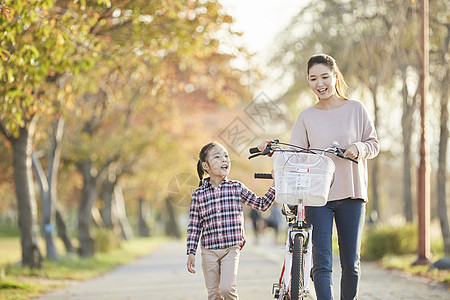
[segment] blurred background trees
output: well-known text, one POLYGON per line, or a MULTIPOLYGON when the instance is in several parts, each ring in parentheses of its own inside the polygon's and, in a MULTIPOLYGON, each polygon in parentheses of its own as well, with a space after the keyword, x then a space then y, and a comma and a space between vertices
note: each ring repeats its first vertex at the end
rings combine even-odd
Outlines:
MULTIPOLYGON (((288 123, 283 132, 264 128, 255 140, 271 137, 289 138, 291 125, 300 110, 312 104, 314 99, 306 83, 306 60, 312 53, 323 52, 334 56, 351 88, 352 97, 365 103, 375 120, 382 146, 382 154, 370 163, 370 220, 374 223, 415 222, 415 178, 418 155, 418 100, 419 22, 417 1, 366 1, 363 7, 356 1, 318 0, 305 7, 277 37, 268 63, 255 65, 246 49, 234 42, 241 34, 232 30, 233 18, 227 14, 218 1, 141 1, 137 0, 115 1, 41 1, 2 1, 0 56, 1 100, 0 122, 4 143, 0 143, 0 214, 2 223, 18 217, 21 232, 23 264, 32 267, 39 267, 43 261, 38 241, 42 233, 46 243, 46 257, 56 259, 59 255, 54 242, 57 236, 65 240, 66 252, 76 248, 81 256, 92 256, 100 247, 100 237, 106 233, 119 242, 136 234, 148 235, 162 233, 182 236, 192 189, 198 185, 195 169, 199 148, 211 140, 222 142, 224 131, 237 116, 250 124, 249 116, 243 113, 262 88, 262 83, 282 87, 278 94, 270 95, 288 123)), ((433 216, 439 218, 448 254, 450 250, 447 207, 448 183, 448 126, 449 8, 445 1, 432 1, 430 8, 430 52, 431 133, 430 142, 433 173, 433 216)), ((231 151, 233 160, 232 177, 242 180, 257 191, 262 191, 250 177, 262 163, 246 161, 245 153, 231 151)))
MULTIPOLYGON (((1 76, 3 80, 1 126, 3 134, 9 142, 4 150, 11 149, 14 173, 24 265, 39 267, 42 261, 39 246, 38 212, 31 166, 32 153, 39 150, 39 158, 49 165, 45 183, 41 172, 41 200, 49 198, 46 194, 59 178, 60 196, 49 192, 51 200, 40 202, 44 219, 43 232, 54 233, 56 207, 61 206, 66 212, 78 205, 76 222, 80 256, 89 256, 95 253, 95 239, 92 235, 92 220, 97 226, 112 227, 114 217, 121 228, 123 237, 127 237, 122 190, 118 179, 125 174, 143 178, 137 187, 130 185, 126 189, 142 191, 128 193, 129 198, 139 195, 161 194, 161 186, 174 171, 156 170, 162 166, 166 169, 184 163, 177 158, 179 152, 186 153, 186 147, 179 147, 177 138, 187 139, 196 134, 180 132, 183 121, 182 114, 187 114, 211 102, 213 107, 217 103, 231 104, 249 93, 239 80, 244 71, 234 70, 228 64, 233 55, 218 52, 219 42, 215 34, 234 35, 227 25, 233 19, 220 11, 220 6, 214 2, 173 1, 149 4, 145 1, 120 1, 113 4, 108 1, 45 1, 15 1, 4 3, 5 12, 1 24, 5 33, 1 45, 2 57, 1 76), (61 158, 61 176, 54 176, 54 165, 58 166, 61 158), (55 151, 56 143, 60 144, 61 152, 55 151), (58 204, 56 199, 64 199, 62 205, 58 204), (104 217, 97 213, 100 207, 104 217), (151 179, 161 177, 160 182, 151 179), (53 122, 58 130, 51 128, 53 122)), ((49 251, 48 256, 57 258, 55 251, 49 251)), ((46 247, 52 248, 51 234, 46 247)), ((11 168, 5 162, 5 169, 11 168)))
MULTIPOLYGON (((375 222, 390 222, 394 216, 401 222, 414 222, 416 207, 415 192, 418 155, 418 105, 420 97, 418 93, 420 41, 420 32, 419 1, 365 1, 365 6, 360 6, 357 1, 322 0, 307 6, 295 16, 288 28, 278 38, 278 45, 281 51, 275 51, 271 62, 272 66, 281 69, 279 81, 289 76, 292 83, 280 97, 287 102, 302 107, 309 105, 302 93, 308 90, 304 79, 306 72, 306 60, 312 53, 323 52, 335 57, 352 91, 352 97, 361 100, 371 109, 381 142, 382 152, 378 158, 370 162, 370 221, 375 222)), ((430 99, 434 100, 429 104, 430 117, 427 124, 431 131, 430 141, 433 176, 432 184, 434 188, 432 193, 434 217, 439 214, 445 244, 449 241, 446 199, 446 189, 448 169, 447 157, 448 133, 448 84, 444 76, 448 76, 449 60, 449 25, 448 3, 434 3, 430 3, 430 83, 430 99)))

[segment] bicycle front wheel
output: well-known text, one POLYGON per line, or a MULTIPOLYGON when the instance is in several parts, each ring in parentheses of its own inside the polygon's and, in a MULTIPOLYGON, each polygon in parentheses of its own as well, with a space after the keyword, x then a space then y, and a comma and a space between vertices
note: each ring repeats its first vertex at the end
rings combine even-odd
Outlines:
POLYGON ((303 299, 303 293, 302 293, 304 286, 304 236, 301 234, 296 234, 294 240, 293 254, 292 261, 292 268, 291 287, 290 292, 291 296, 290 300, 296 300, 303 299))

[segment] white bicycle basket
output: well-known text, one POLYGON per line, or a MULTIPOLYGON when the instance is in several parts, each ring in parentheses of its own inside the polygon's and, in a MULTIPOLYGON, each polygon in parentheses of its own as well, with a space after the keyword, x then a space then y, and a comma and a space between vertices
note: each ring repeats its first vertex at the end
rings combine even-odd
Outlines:
POLYGON ((335 170, 335 164, 328 156, 320 156, 316 154, 294 152, 275 152, 272 157, 274 161, 274 172, 275 178, 276 200, 279 203, 293 205, 297 205, 302 201, 304 206, 322 206, 326 204, 330 187, 332 183, 335 170))

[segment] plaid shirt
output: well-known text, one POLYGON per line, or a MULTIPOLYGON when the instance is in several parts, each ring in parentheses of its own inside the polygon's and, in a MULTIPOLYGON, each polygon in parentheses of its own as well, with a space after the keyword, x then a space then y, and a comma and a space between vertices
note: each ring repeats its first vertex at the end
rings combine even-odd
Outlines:
POLYGON ((193 192, 190 207, 190 217, 187 232, 187 254, 195 254, 200 236, 201 234, 201 245, 208 249, 223 249, 237 245, 244 246, 245 240, 243 210, 242 202, 254 209, 265 211, 270 207, 275 198, 275 191, 273 187, 270 188, 264 197, 258 197, 242 183, 238 181, 225 179, 218 187, 213 187, 208 178, 203 181, 202 185, 193 192))

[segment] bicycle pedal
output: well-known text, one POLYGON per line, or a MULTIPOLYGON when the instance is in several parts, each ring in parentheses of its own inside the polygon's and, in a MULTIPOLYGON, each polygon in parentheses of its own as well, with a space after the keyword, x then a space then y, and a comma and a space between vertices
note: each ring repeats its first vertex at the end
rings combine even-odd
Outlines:
POLYGON ((276 283, 274 284, 273 285, 272 290, 272 294, 274 297, 274 298, 278 299, 280 295, 280 285, 276 283))

